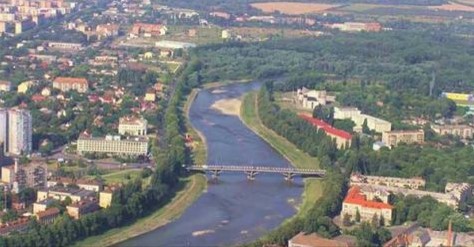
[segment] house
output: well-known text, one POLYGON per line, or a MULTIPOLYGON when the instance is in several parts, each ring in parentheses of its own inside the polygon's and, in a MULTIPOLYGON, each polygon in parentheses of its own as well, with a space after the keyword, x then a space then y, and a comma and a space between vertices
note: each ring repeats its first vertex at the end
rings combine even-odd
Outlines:
POLYGON ((43 211, 41 211, 36 213, 36 217, 39 223, 42 224, 49 224, 53 223, 55 219, 59 216, 60 212, 61 211, 57 208, 50 208, 43 211))
POLYGON ((341 217, 347 214, 354 220, 359 213, 361 221, 366 221, 370 222, 374 217, 383 218, 385 224, 390 224, 392 219, 392 215, 393 207, 387 203, 389 194, 385 191, 377 190, 363 191, 360 186, 356 185, 351 186, 343 202, 343 205, 341 213, 341 217), (386 202, 381 202, 375 199, 379 199, 386 202))
POLYGON ((129 33, 131 37, 141 37, 139 36, 148 37, 153 37, 162 36, 166 34, 168 30, 166 26, 159 24, 140 23, 136 23, 134 24, 133 24, 132 28, 129 33))
POLYGON ((173 56, 173 50, 171 49, 160 49, 160 56, 161 58, 165 58, 173 56))
POLYGON ((11 82, 7 81, 0 80, 0 91, 9 92, 11 89, 11 82))
POLYGON ((39 212, 46 211, 49 206, 53 204, 56 200, 51 198, 46 198, 46 199, 33 203, 33 214, 37 214, 39 212))
POLYGON ((336 144, 339 149, 343 148, 347 148, 350 147, 352 139, 352 135, 349 133, 343 130, 338 129, 333 127, 327 123, 321 120, 304 114, 300 114, 299 117, 306 121, 317 128, 319 131, 319 129, 323 130, 326 134, 334 140, 335 140, 336 144))
POLYGON ((112 204, 113 194, 117 187, 109 187, 99 193, 99 204, 101 208, 107 208, 112 204))
POLYGON ((300 233, 296 235, 288 241, 288 247, 356 247, 357 241, 355 237, 347 235, 341 235, 337 237, 332 239, 328 239, 321 236, 316 233, 306 234, 304 232, 300 232, 300 233))
POLYGON ((118 127, 120 136, 121 135, 142 136, 148 135, 147 134, 147 120, 141 117, 141 118, 136 117, 132 116, 127 116, 119 119, 119 127, 118 127))
POLYGON ((156 100, 156 94, 155 90, 151 89, 147 90, 147 91, 145 95, 144 100, 148 102, 155 102, 156 100))
POLYGON ((33 81, 27 81, 20 83, 17 88, 17 92, 20 93, 25 93, 36 83, 33 81))
POLYGON ((71 91, 69 90, 74 90, 80 93, 85 93, 88 89, 89 85, 88 81, 84 78, 64 77, 57 77, 53 82, 53 88, 56 88, 64 92, 71 91))
POLYGON ((92 200, 86 199, 74 203, 66 207, 68 215, 77 220, 78 219, 82 216, 96 211, 99 210, 99 205, 98 205, 96 200, 92 200))
POLYGON ((99 40, 103 38, 117 36, 119 33, 119 25, 115 24, 111 24, 110 23, 106 24, 100 24, 96 26, 96 33, 99 39, 99 40))
POLYGON ((316 106, 321 105, 323 106, 329 103, 334 103, 335 101, 335 96, 331 95, 328 95, 326 91, 324 90, 320 91, 316 90, 310 90, 304 87, 302 88, 297 90, 296 95, 296 99, 297 101, 303 108, 313 110, 316 106))
POLYGON ((42 96, 49 97, 51 94, 51 89, 47 87, 46 87, 42 89, 41 94, 42 96))

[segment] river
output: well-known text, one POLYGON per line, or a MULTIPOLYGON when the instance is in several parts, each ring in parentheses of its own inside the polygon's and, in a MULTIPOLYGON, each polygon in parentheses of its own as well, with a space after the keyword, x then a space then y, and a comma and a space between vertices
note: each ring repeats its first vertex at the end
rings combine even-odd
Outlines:
MULTIPOLYGON (((296 213, 295 204, 300 202, 303 186, 302 181, 298 179, 292 184, 286 183, 281 175, 270 175, 258 174, 255 181, 247 181, 245 174, 233 174, 223 173, 217 182, 210 182, 207 191, 192 205, 185 212, 178 220, 156 230, 121 243, 119 246, 226 246, 251 242, 281 224, 285 219, 290 217, 296 213)), ((285 167, 290 166, 289 162, 279 154, 257 135, 245 126, 237 116, 227 115, 211 108, 214 102, 224 99, 238 98, 247 92, 258 89, 259 83, 247 83, 225 86, 215 89, 208 89, 200 91, 190 109, 189 117, 192 125, 205 136, 208 150, 208 165, 218 164, 267 165, 285 167)))

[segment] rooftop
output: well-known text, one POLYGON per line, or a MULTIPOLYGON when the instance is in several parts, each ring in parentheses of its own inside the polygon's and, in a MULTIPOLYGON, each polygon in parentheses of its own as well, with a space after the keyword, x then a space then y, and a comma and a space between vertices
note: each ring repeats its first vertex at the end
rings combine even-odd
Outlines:
POLYGON ((343 130, 338 129, 333 127, 327 123, 319 119, 315 118, 302 114, 298 116, 303 119, 312 124, 312 125, 324 130, 326 133, 343 138, 349 140, 351 140, 352 136, 351 134, 343 130))
POLYGON ((66 77, 57 77, 54 81, 55 83, 68 84, 79 84, 88 85, 88 81, 84 78, 66 77))
POLYGON ((61 212, 60 211, 58 208, 50 208, 44 211, 39 212, 36 214, 39 219, 46 217, 53 216, 53 215, 57 215, 61 212))
POLYGON ((349 190, 344 200, 344 203, 355 204, 365 207, 379 209, 390 209, 394 208, 390 205, 386 203, 379 202, 373 201, 368 201, 365 196, 362 192, 360 187, 358 186, 352 186, 349 190))

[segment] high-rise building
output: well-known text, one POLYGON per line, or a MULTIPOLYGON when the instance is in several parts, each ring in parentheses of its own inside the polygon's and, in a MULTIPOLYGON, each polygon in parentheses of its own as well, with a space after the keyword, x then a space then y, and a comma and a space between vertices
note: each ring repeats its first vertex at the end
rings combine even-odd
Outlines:
POLYGON ((7 152, 14 155, 20 155, 24 153, 30 153, 32 149, 32 118, 30 112, 26 110, 15 108, 8 110, 8 127, 7 152))
POLYGON ((8 111, 5 109, 0 109, 0 143, 3 143, 3 149, 2 151, 6 152, 8 147, 7 146, 8 131, 7 127, 8 119, 8 111))

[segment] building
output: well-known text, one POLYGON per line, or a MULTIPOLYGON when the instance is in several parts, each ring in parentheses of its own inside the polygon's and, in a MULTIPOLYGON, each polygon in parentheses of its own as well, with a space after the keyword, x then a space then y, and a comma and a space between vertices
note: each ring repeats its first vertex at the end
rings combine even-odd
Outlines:
POLYGON ((0 91, 8 92, 11 91, 11 82, 7 81, 0 80, 0 91))
POLYGON ((56 202, 56 200, 51 198, 46 198, 46 199, 33 203, 33 214, 37 214, 39 212, 43 212, 47 210, 47 208, 55 202, 56 202))
POLYGON ((136 137, 127 139, 123 139, 119 136, 107 136, 104 138, 98 138, 81 135, 77 142, 77 152, 80 156, 86 153, 102 153, 124 155, 129 155, 133 156, 146 155, 148 154, 148 138, 144 137, 136 137))
POLYGON ((151 89, 149 91, 148 89, 145 95, 144 100, 148 102, 155 102, 156 100, 156 94, 155 90, 151 89))
POLYGON ((48 188, 57 186, 57 185, 61 184, 66 187, 70 185, 75 185, 81 189, 98 192, 102 190, 103 186, 103 184, 101 181, 97 180, 76 179, 72 179, 67 177, 60 177, 53 180, 51 180, 47 181, 47 186, 48 188))
POLYGON ((159 48, 176 49, 185 49, 192 48, 196 47, 196 44, 183 42, 173 41, 163 40, 161 41, 155 42, 155 47, 159 48))
POLYGON ((329 239, 322 237, 316 233, 306 234, 304 232, 300 232, 300 233, 296 235, 288 241, 288 247, 357 247, 357 240, 355 237, 347 235, 341 235, 332 239, 329 239))
POLYGON ((445 193, 453 195, 456 198, 461 202, 467 201, 472 195, 472 188, 470 184, 468 183, 452 183, 448 182, 445 187, 445 193))
POLYGON ((16 232, 24 232, 28 230, 30 223, 30 219, 28 218, 19 218, 19 219, 5 223, 0 225, 0 236, 5 236, 15 231, 16 232))
POLYGON ((68 215, 77 220, 78 219, 82 216, 96 211, 99 210, 99 205, 98 205, 96 200, 91 200, 85 199, 87 200, 82 200, 74 203, 66 207, 68 215))
POLYGON ((322 130, 330 137, 334 140, 335 140, 336 144, 339 149, 344 148, 349 148, 351 144, 352 139, 352 135, 349 133, 345 131, 335 128, 323 121, 309 116, 308 115, 300 114, 299 117, 316 127, 318 130, 322 130))
POLYGON ((382 133, 382 142, 389 146, 396 146, 400 143, 412 144, 414 143, 423 144, 424 142, 424 131, 422 130, 415 130, 413 131, 387 131, 382 133))
POLYGON ((57 186, 55 187, 48 188, 46 189, 42 189, 37 191, 37 202, 39 202, 49 198, 55 199, 60 201, 64 201, 67 197, 71 198, 72 202, 77 202, 86 199, 90 198, 94 198, 96 196, 96 192, 82 189, 70 188, 57 186))
POLYGON ((80 43, 76 43, 58 42, 48 42, 48 47, 52 49, 66 50, 77 51, 82 49, 83 47, 84 46, 80 43))
POLYGON ((382 30, 382 26, 380 23, 374 22, 365 23, 361 22, 346 22, 342 23, 337 23, 326 25, 328 27, 334 29, 339 29, 340 31, 347 32, 363 32, 361 31, 370 32, 379 32, 382 30))
POLYGON ((2 153, 8 152, 7 151, 8 145, 8 111, 5 109, 0 108, 0 143, 2 143, 2 153))
POLYGON ((87 92, 89 86, 88 81, 84 78, 63 77, 57 77, 53 82, 53 88, 56 88, 64 92, 71 91, 69 90, 74 90, 80 93, 84 93, 87 92))
POLYGON ((119 119, 119 127, 118 127, 120 136, 121 135, 138 136, 146 136, 147 134, 147 120, 143 118, 139 118, 131 116, 127 116, 129 117, 123 117, 119 119))
MULTIPOLYGON (((7 141, 6 139, 7 152, 13 155, 18 155, 30 153, 32 150, 32 118, 30 112, 26 110, 16 108, 12 108, 8 110, 7 119, 7 141)), ((0 121, 4 120, 3 116, 0 112, 0 121)), ((4 123, 0 123, 0 125, 4 125, 4 123)), ((0 139, 0 141, 5 141, 3 140, 0 139)), ((0 136, 1 139, 1 133, 0 136)))
POLYGON ((61 211, 57 208, 49 208, 44 211, 38 212, 36 214, 37 221, 41 224, 49 224, 54 223, 55 219, 59 216, 60 212, 61 211))
POLYGON ((17 92, 20 93, 26 93, 34 84, 35 86, 35 82, 33 81, 27 81, 20 83, 17 87, 17 92))
POLYGON ((131 31, 129 33, 131 37, 153 37, 162 36, 166 34, 168 30, 166 26, 158 24, 139 23, 135 23, 132 27, 131 31))
POLYGON ((392 219, 392 215, 393 207, 386 202, 380 202, 374 199, 378 198, 384 201, 387 201, 386 193, 378 191, 374 192, 370 191, 363 191, 360 186, 355 185, 350 188, 343 202, 343 205, 341 213, 341 217, 347 214, 354 220, 358 211, 361 221, 366 221, 371 222, 375 214, 379 219, 383 217, 385 224, 390 224, 392 219))
POLYGON ((351 185, 364 184, 384 185, 391 187, 407 188, 414 189, 420 189, 424 188, 426 183, 423 178, 405 178, 391 177, 373 176, 363 175, 359 173, 355 173, 351 175, 350 180, 351 185))
POLYGON ((296 99, 297 101, 303 108, 313 110, 316 106, 321 105, 323 106, 329 103, 331 103, 335 102, 335 96, 331 95, 328 95, 326 91, 324 90, 320 91, 314 90, 307 90, 309 89, 303 87, 302 89, 298 89, 296 93, 296 99))
POLYGON ((356 125, 355 130, 360 131, 362 130, 362 125, 367 121, 367 127, 371 130, 381 133, 385 131, 391 131, 391 123, 382 119, 377 118, 369 115, 363 114, 357 108, 351 107, 334 107, 334 119, 351 119, 356 125))
POLYGON ((441 97, 446 98, 452 100, 459 106, 470 106, 474 105, 474 95, 472 94, 457 93, 447 92, 443 92, 441 95, 441 97))
POLYGON ((99 39, 116 36, 119 34, 119 25, 115 24, 111 24, 110 23, 106 24, 100 24, 96 26, 96 33, 99 39))
POLYGON ((100 192, 99 195, 99 204, 101 208, 108 208, 112 203, 113 196, 114 190, 110 188, 100 192))
POLYGON ((2 182, 8 185, 14 189, 12 191, 17 193, 23 189, 28 187, 31 188, 43 188, 46 186, 47 170, 47 165, 43 163, 33 162, 29 164, 23 165, 19 165, 17 160, 14 165, 9 166, 5 166, 1 168, 2 174, 2 182))
POLYGON ((474 128, 470 126, 466 125, 431 125, 431 129, 436 133, 440 135, 450 135, 459 137, 465 139, 469 139, 473 138, 474 128))

